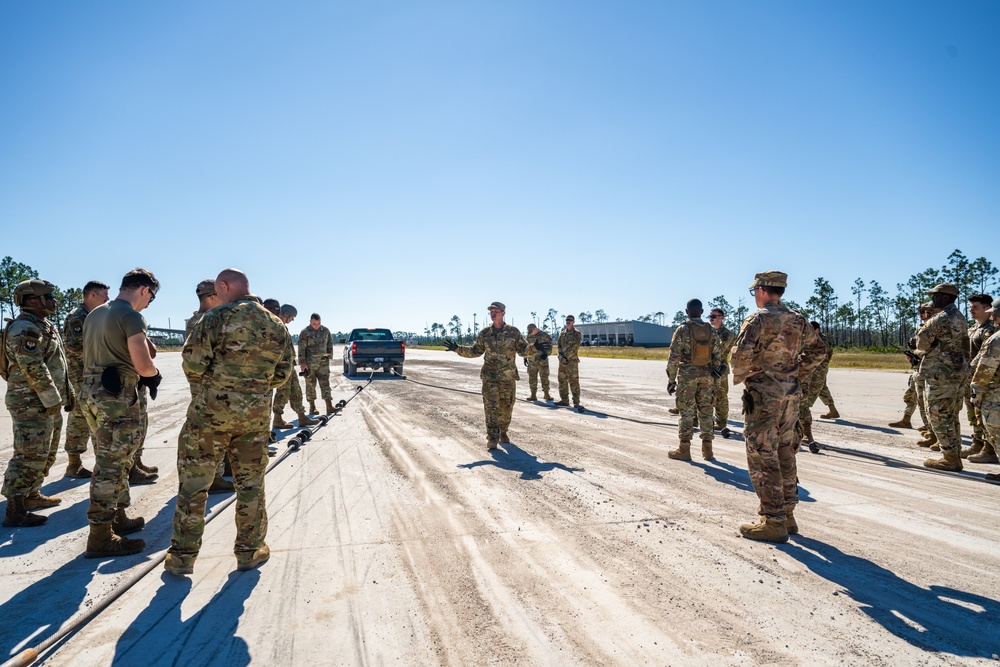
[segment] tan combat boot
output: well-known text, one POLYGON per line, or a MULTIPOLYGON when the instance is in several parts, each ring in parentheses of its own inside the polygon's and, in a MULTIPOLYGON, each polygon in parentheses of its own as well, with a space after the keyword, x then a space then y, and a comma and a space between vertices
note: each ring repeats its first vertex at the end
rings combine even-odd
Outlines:
POLYGON ((926 459, 923 466, 932 469, 948 471, 960 471, 964 468, 957 448, 952 450, 942 451, 943 458, 939 459, 926 459))
POLYGON ((798 534, 799 530, 793 514, 793 508, 789 506, 786 510, 785 528, 788 535, 793 535, 798 534))
POLYGON ((803 427, 803 436, 802 440, 804 444, 809 445, 815 443, 815 441, 811 429, 811 423, 803 427))
POLYGON ((548 391, 545 391, 543 397, 544 401, 552 401, 553 397, 550 395, 548 391))
POLYGON ((676 460, 688 461, 692 460, 690 452, 691 443, 687 442, 681 441, 677 449, 668 452, 668 458, 676 460))
POLYGON ((221 476, 216 476, 208 490, 209 494, 231 493, 235 491, 234 483, 221 476))
POLYGON ((981 453, 969 456, 967 460, 974 463, 980 463, 993 464, 1000 463, 1000 458, 996 453, 994 445, 988 443, 984 443, 981 453))
POLYGON ((116 515, 111 524, 112 529, 118 536, 130 534, 141 530, 145 524, 144 518, 140 517, 133 519, 128 518, 124 508, 117 508, 116 515))
POLYGON ((152 484, 156 482, 158 478, 158 474, 145 472, 144 470, 137 466, 133 466, 129 472, 128 481, 130 486, 136 486, 152 484))
POLYGON ((298 413, 298 418, 297 422, 299 427, 310 426, 318 424, 320 421, 312 419, 305 413, 298 413))
POLYGON ((570 404, 568 400, 564 399, 561 399, 555 403, 555 405, 562 406, 569 406, 570 404))
POLYGON ((507 431, 503 430, 500 433, 499 442, 501 443, 510 444, 510 440, 507 431))
POLYGON ((340 409, 335 407, 331 399, 325 399, 326 414, 333 414, 340 409))
POLYGON ((70 478, 88 478, 92 477, 92 472, 84 467, 82 463, 81 456, 78 454, 69 454, 67 467, 64 476, 70 478))
POLYGON ((487 451, 492 451, 498 449, 498 443, 497 439, 493 438, 488 438, 486 447, 487 451))
POLYGON ((930 447, 937 443, 937 438, 933 431, 929 431, 926 437, 922 440, 917 442, 918 445, 922 447, 930 447))
POLYGON ((680 412, 678 408, 669 408, 668 410, 669 414, 675 415, 679 415, 680 412))
POLYGON ((889 427, 897 428, 901 428, 912 429, 913 427, 911 421, 910 415, 905 415, 902 419, 888 424, 889 427))
POLYGON ((134 462, 134 467, 136 467, 147 474, 154 475, 158 473, 158 466, 149 466, 145 465, 141 459, 141 454, 137 456, 134 462))
POLYGON ((265 544, 252 552, 244 552, 237 555, 237 571, 246 571, 254 569, 267 562, 269 558, 270 554, 268 545, 265 544))
POLYGON ((934 452, 941 451, 941 450, 939 442, 935 442, 935 443, 930 445, 929 447, 930 451, 936 451, 934 452))
POLYGON ((275 413, 272 425, 272 428, 277 429, 289 429, 293 427, 292 424, 285 422, 282 415, 278 413, 275 413))
POLYGON ((966 459, 970 456, 979 454, 983 451, 984 443, 982 440, 974 439, 972 445, 968 448, 963 448, 960 454, 960 458, 966 459))
POLYGON ((740 526, 740 532, 743 537, 751 540, 778 543, 784 543, 788 541, 788 534, 784 522, 766 518, 762 518, 761 522, 757 524, 745 524, 740 526))
POLYGON ((312 414, 318 414, 318 411, 315 404, 315 401, 311 400, 309 402, 309 413, 312 414))
POLYGON ((701 447, 703 459, 708 460, 714 460, 713 445, 712 441, 707 440, 703 440, 701 447))
POLYGON ((127 539, 115 534, 110 523, 90 524, 90 531, 84 558, 99 558, 131 555, 141 552, 145 546, 145 542, 140 539, 127 539))
POLYGON ((820 418, 825 419, 837 419, 841 416, 835 405, 831 404, 827 414, 823 414, 820 418))
POLYGON ((14 496, 7 499, 7 504, 5 513, 5 517, 2 523, 3 527, 34 527, 42 525, 46 522, 48 517, 34 514, 27 511, 24 504, 25 496, 14 496))
POLYGON ((529 401, 537 401, 537 397, 535 392, 532 392, 527 399, 529 401))
POLYGON ((193 574, 194 570, 194 562, 192 557, 184 557, 168 552, 164 561, 164 569, 169 573, 180 576, 193 574))
POLYGON ((37 490, 24 497, 23 502, 25 509, 29 511, 54 507, 60 504, 63 500, 59 497, 51 497, 43 495, 37 490))

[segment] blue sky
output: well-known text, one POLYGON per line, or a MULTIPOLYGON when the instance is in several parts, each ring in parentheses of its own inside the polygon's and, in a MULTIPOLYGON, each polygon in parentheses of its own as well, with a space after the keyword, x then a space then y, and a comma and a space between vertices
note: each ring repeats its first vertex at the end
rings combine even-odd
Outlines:
POLYGON ((604 310, 613 318, 680 310, 688 298, 741 297, 756 271, 775 268, 790 273, 789 298, 804 302, 822 275, 846 298, 853 279, 878 280, 889 292, 915 272, 942 265, 953 248, 994 261, 1000 207, 1000 4, 993 2, 322 2, 9 2, 0 3, 0 255, 11 255, 65 288, 96 277, 114 285, 135 265, 155 271, 163 289, 146 316, 152 326, 179 326, 196 306, 195 283, 230 265, 246 270, 256 293, 320 313, 333 330, 372 325, 414 331, 455 315, 482 323, 491 300, 508 304, 508 318, 523 328, 532 312, 604 310))

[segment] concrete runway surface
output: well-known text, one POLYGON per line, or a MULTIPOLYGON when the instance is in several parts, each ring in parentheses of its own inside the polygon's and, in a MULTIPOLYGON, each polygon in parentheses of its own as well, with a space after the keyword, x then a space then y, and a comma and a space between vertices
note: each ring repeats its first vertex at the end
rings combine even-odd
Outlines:
MULTIPOLYGON (((235 571, 232 506, 209 525, 193 577, 172 577, 156 567, 95 618, 39 657, 38 665, 595 665, 994 665, 1000 652, 1000 487, 981 480, 1000 466, 968 464, 965 477, 899 467, 834 451, 799 453, 801 534, 780 546, 742 540, 736 527, 756 518, 756 501, 746 469, 738 388, 731 390, 733 439, 715 438, 716 461, 683 463, 666 459, 678 439, 662 362, 582 359, 583 414, 543 404, 517 403, 510 433, 513 444, 486 452, 481 398, 454 389, 478 393, 480 361, 442 352, 410 350, 403 380, 376 373, 374 381, 307 444, 266 476, 271 560, 255 572, 235 571)), ((43 527, 0 531, 0 656, 5 660, 52 637, 168 547, 176 486, 176 442, 190 395, 175 352, 157 357, 165 379, 151 408, 145 460, 160 467, 160 482, 134 489, 131 514, 146 517, 146 553, 118 559, 82 559, 86 538, 87 481, 62 479, 66 458, 62 450, 42 492, 64 498, 43 527)), ((886 427, 903 413, 904 372, 832 370, 829 382, 843 418, 813 422, 819 442, 919 465, 928 452, 916 446, 917 432, 886 427)), ((0 464, 6 466, 12 446, 10 417, 0 409, 0 464)), ((335 376, 334 399, 348 398, 366 378, 335 376)), ((527 374, 522 366, 518 397, 527 397, 527 374)), ((210 496, 211 507, 227 496, 210 496)))

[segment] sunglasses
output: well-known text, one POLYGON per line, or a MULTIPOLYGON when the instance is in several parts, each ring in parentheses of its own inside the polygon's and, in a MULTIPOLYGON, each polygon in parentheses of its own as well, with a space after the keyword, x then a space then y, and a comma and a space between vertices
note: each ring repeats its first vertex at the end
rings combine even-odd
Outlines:
POLYGON ((151 303, 155 300, 156 296, 156 293, 152 290, 150 288, 149 292, 150 296, 149 303, 151 303))

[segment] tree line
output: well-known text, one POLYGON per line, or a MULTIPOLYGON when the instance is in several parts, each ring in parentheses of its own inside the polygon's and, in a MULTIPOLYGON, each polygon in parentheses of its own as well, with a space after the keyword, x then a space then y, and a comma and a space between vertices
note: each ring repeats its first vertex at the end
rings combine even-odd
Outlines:
MULTIPOLYGON (((905 346, 919 325, 917 307, 930 299, 924 291, 944 282, 954 283, 959 291, 958 307, 968 318, 968 298, 974 294, 996 294, 1000 284, 997 267, 984 257, 969 259, 961 250, 955 249, 940 268, 928 268, 895 285, 895 293, 888 292, 878 281, 856 278, 850 289, 850 296, 838 294, 827 279, 819 277, 814 280, 814 290, 804 303, 783 299, 786 305, 804 315, 807 319, 819 322, 823 330, 837 347, 886 350, 905 346)), ((422 333, 401 331, 393 333, 398 337, 424 344, 434 344, 447 337, 463 342, 473 340, 478 333, 476 322, 464 324, 459 315, 453 315, 449 321, 427 325, 422 333)), ((719 307, 726 315, 724 325, 737 332, 750 311, 747 297, 738 297, 735 305, 721 294, 706 302, 706 310, 719 307)), ((541 317, 539 311, 531 311, 532 322, 550 334, 555 336, 563 326, 558 311, 552 307, 541 317)), ((579 324, 626 321, 624 317, 612 318, 602 309, 575 314, 579 324)), ((667 326, 668 316, 662 309, 630 319, 667 326)), ((687 315, 678 309, 668 324, 676 325, 686 321, 687 315)))
MULTIPOLYGON (((14 261, 11 256, 6 256, 0 262, 0 315, 4 318, 12 318, 16 316, 19 309, 14 302, 14 290, 19 283, 27 280, 38 279, 38 271, 26 264, 14 261)), ((65 318, 83 299, 82 287, 70 287, 63 290, 57 286, 53 291, 58 303, 56 313, 52 320, 61 323, 65 318)))

